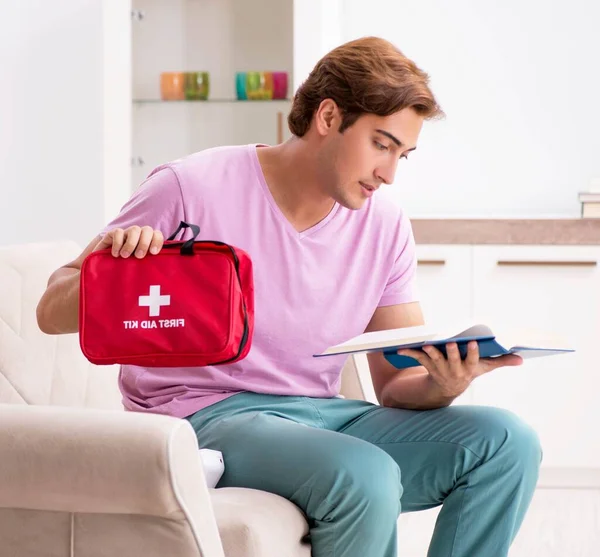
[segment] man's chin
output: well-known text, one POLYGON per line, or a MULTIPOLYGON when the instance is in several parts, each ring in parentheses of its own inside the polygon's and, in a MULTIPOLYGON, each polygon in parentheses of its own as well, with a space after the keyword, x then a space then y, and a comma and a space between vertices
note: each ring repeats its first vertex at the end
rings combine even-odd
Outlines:
POLYGON ((337 202, 341 205, 350 210, 359 210, 363 208, 367 200, 363 198, 359 199, 345 199, 337 202))

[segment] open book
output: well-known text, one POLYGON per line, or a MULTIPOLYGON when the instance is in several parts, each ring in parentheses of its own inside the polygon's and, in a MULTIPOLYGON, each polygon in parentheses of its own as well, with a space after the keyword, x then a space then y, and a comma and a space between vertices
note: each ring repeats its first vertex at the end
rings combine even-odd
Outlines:
POLYGON ((466 358, 468 342, 474 340, 478 342, 480 358, 496 357, 506 354, 519 354, 523 359, 574 352, 573 348, 557 347, 553 341, 542 345, 515 345, 508 347, 501 345, 496 339, 495 335, 489 327, 479 324, 470 327, 456 334, 452 335, 436 332, 427 326, 410 327, 365 333, 342 343, 330 347, 320 354, 314 356, 320 357, 343 354, 378 352, 383 352, 387 360, 397 368, 406 368, 420 365, 414 358, 397 354, 397 350, 407 348, 421 350, 424 345, 434 345, 446 356, 445 344, 453 342, 457 343, 462 359, 466 358))

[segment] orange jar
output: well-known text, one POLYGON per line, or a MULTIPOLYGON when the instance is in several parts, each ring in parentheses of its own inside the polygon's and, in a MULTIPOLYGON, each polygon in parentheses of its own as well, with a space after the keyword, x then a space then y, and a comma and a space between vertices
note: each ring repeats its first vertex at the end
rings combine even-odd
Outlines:
POLYGON ((162 100, 185 100, 185 78, 183 72, 163 72, 160 76, 160 87, 162 100))

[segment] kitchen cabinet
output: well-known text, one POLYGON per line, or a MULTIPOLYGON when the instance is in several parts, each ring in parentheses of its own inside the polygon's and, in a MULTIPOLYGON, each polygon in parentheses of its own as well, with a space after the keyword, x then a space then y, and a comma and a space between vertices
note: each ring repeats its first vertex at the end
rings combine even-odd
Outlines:
POLYGON ((473 312, 472 285, 472 246, 451 246, 421 245, 417 247, 417 283, 420 295, 420 301, 427 324, 455 327, 457 322, 469 324, 473 312))
POLYGON ((516 342, 526 342, 528 332, 516 333, 520 329, 532 328, 552 335, 552 343, 577 349, 575 353, 524 361, 523 366, 501 369, 478 379, 474 385, 474 396, 477 403, 501 406, 516 412, 539 432, 544 450, 544 466, 566 468, 600 468, 600 437, 597 432, 600 421, 600 406, 597 401, 600 384, 598 349, 600 341, 600 246, 475 246, 473 253, 473 289, 475 314, 500 331, 505 329, 507 341, 513 336, 516 342))
MULTIPOLYGON (((501 407, 515 412, 539 433, 544 450, 544 467, 553 470, 563 470, 568 476, 572 470, 584 470, 594 478, 600 476, 600 437, 596 431, 600 422, 600 406, 596 403, 600 388, 600 367, 596 350, 600 341, 600 246, 448 245, 421 245, 417 247, 419 288, 427 322, 436 322, 441 318, 455 316, 458 322, 483 323, 491 327, 502 344, 545 344, 576 349, 574 353, 524 361, 522 366, 501 368, 476 379, 469 390, 459 401, 501 407)), ((600 485, 600 479, 590 479, 591 483, 600 485)))

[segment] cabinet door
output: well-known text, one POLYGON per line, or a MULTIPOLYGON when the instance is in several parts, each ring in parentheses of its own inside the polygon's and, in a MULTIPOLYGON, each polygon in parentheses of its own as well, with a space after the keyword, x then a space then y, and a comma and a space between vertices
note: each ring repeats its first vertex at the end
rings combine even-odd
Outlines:
POLYGON ((543 445, 545 467, 590 468, 600 471, 600 444, 598 430, 600 423, 600 366, 598 358, 600 337, 600 248, 576 246, 481 246, 474 248, 474 311, 478 320, 487 323, 496 332, 501 343, 518 344, 527 336, 517 331, 530 328, 554 336, 552 340, 576 349, 575 353, 529 360, 515 368, 502 368, 478 379, 473 383, 475 403, 507 408, 515 412, 536 429, 543 445))
MULTIPOLYGON (((472 323, 472 247, 465 245, 417 245, 417 252, 418 267, 417 272, 417 282, 426 324, 445 330, 449 328, 456 333, 460 331, 460 327, 469 327, 472 323)), ((471 403, 471 397, 469 389, 463 395, 456 400, 454 404, 471 403)))
POLYGON ((470 321, 472 317, 472 268, 471 258, 472 246, 417 245, 417 282, 426 323, 455 326, 457 322, 461 323, 470 321))

